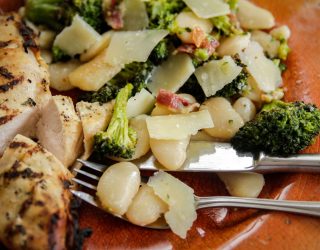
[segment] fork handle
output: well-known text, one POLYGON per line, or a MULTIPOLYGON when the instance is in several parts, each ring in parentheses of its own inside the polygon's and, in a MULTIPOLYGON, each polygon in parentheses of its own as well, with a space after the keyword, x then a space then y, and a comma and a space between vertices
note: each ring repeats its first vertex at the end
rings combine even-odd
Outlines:
POLYGON ((266 173, 271 172, 269 173, 280 172, 305 172, 320 173, 320 154, 300 154, 288 157, 274 157, 268 156, 262 153, 261 153, 258 160, 256 160, 254 164, 255 166, 254 171, 257 172, 266 173))
POLYGON ((227 197, 222 196, 220 197, 196 197, 196 201, 197 209, 215 207, 238 207, 259 209, 288 212, 307 215, 316 216, 320 216, 320 202, 296 201, 290 201, 267 199, 253 198, 249 198, 227 197))

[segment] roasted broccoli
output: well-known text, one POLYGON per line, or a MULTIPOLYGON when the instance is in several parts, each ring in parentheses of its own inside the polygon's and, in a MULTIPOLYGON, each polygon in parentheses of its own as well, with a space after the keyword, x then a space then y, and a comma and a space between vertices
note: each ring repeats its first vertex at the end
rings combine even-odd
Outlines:
POLYGON ((108 156, 115 157, 119 157, 123 158, 128 159, 132 157, 135 151, 135 147, 137 142, 137 136, 136 131, 129 127, 128 123, 127 112, 127 103, 134 85, 128 84, 120 90, 116 98, 113 114, 109 125, 106 131, 102 132, 98 132, 94 137, 94 150, 97 155, 101 157, 108 156))
POLYGON ((75 14, 79 14, 88 23, 99 32, 102 32, 104 25, 102 7, 102 0, 38 0, 26 0, 26 17, 35 24, 44 25, 54 30, 59 31, 70 24, 75 14))
POLYGON ((101 32, 105 30, 106 26, 103 16, 102 1, 103 0, 72 0, 73 4, 75 7, 77 13, 90 25, 97 31, 101 33, 101 32))
POLYGON ((185 93, 190 94, 200 103, 204 102, 206 98, 204 91, 203 92, 202 88, 198 82, 198 81, 195 75, 192 75, 187 81, 179 90, 178 92, 181 93, 185 93))
POLYGON ((54 30, 60 30, 71 23, 71 21, 75 13, 74 9, 70 6, 69 2, 64 0, 27 0, 25 5, 26 9, 26 17, 31 21, 36 24, 41 24, 49 27, 54 30))
POLYGON ((106 103, 116 98, 117 95, 121 87, 122 86, 120 86, 113 84, 107 83, 97 91, 95 92, 86 92, 79 97, 79 101, 94 102, 98 102, 101 104, 106 103))
POLYGON ((247 83, 248 78, 248 74, 246 70, 244 68, 239 75, 230 83, 225 86, 220 90, 216 93, 216 96, 220 96, 222 97, 229 98, 234 96, 239 95, 245 90, 248 85, 248 81, 247 83))
POLYGON ((151 74, 154 67, 154 66, 149 60, 145 62, 134 62, 126 65, 125 68, 120 71, 110 82, 111 84, 123 87, 125 84, 130 83, 133 85, 133 94, 134 94, 141 91, 141 89, 146 87, 151 77, 151 74))
POLYGON ((124 87, 128 83, 132 83, 133 87, 132 93, 133 95, 141 91, 141 89, 146 87, 150 79, 151 75, 154 65, 149 61, 145 62, 134 62, 126 65, 124 69, 120 71, 117 75, 97 91, 95 92, 87 92, 83 94, 79 97, 79 100, 90 102, 98 102, 102 104, 114 99, 117 95, 120 89, 124 87))
POLYGON ((173 26, 173 22, 176 16, 180 11, 186 7, 185 3, 181 0, 150 0, 145 2, 146 4, 147 11, 149 18, 149 28, 152 29, 166 29, 171 30, 172 26, 173 26))
POLYGON ((165 38, 157 44, 158 45, 154 48, 149 57, 149 60, 155 65, 159 65, 166 60, 173 51, 174 51, 175 47, 171 37, 172 36, 165 38))
POLYGON ((312 144, 314 139, 320 132, 320 110, 316 108, 316 106, 302 102, 287 103, 280 101, 273 101, 272 103, 266 104, 253 120, 245 124, 236 134, 231 140, 233 147, 240 152, 264 152, 270 155, 282 156, 286 156, 297 153, 301 150, 312 144))
POLYGON ((211 17, 211 22, 212 22, 214 26, 214 30, 220 35, 230 36, 231 35, 236 34, 234 35, 242 34, 243 32, 240 28, 239 29, 235 23, 231 21, 230 17, 226 15, 222 16, 220 16, 212 18, 211 17))
POLYGON ((53 62, 63 61, 67 61, 71 59, 72 58, 58 47, 57 46, 53 46, 51 50, 52 52, 52 58, 53 62))

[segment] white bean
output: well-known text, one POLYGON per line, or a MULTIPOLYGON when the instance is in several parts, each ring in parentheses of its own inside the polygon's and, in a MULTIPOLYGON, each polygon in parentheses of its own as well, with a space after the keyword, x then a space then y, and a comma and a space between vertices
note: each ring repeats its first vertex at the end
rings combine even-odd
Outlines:
POLYGON ((106 170, 101 177, 98 184, 97 189, 97 196, 99 199, 103 208, 107 210, 116 215, 121 215, 125 214, 132 201, 138 190, 141 182, 139 169, 134 164, 127 162, 122 162, 113 165, 106 170))
POLYGON ((220 56, 224 56, 228 55, 232 56, 239 53, 243 50, 248 47, 250 40, 250 35, 249 33, 245 35, 239 35, 231 36, 223 40, 222 41, 220 46, 219 46, 217 51, 220 56))
POLYGON ((272 28, 275 24, 275 20, 272 14, 267 10, 259 7, 249 1, 245 0, 239 0, 238 2, 239 8, 237 14, 237 16, 241 26, 242 27, 246 29, 268 29, 272 28))
POLYGON ((74 86, 70 84, 69 77, 68 77, 70 73, 78 67, 81 65, 78 61, 72 60, 73 61, 65 62, 60 62, 52 64, 49 65, 50 81, 50 87, 51 87, 59 91, 66 91, 74 88, 74 86))
POLYGON ((270 34, 275 38, 280 40, 283 39, 288 40, 290 38, 291 34, 291 32, 288 26, 284 25, 279 27, 272 29, 274 30, 271 30, 270 34))
POLYGON ((182 140, 162 140, 150 138, 150 145, 152 152, 154 156, 163 166, 164 167, 170 170, 176 170, 180 168, 182 166, 186 159, 186 152, 190 139, 190 137, 187 138, 182 140))
POLYGON ((279 48, 280 47, 280 43, 279 41, 274 39, 271 35, 265 32, 258 30, 252 32, 251 40, 258 42, 262 47, 265 52, 269 55, 269 57, 273 58, 277 57, 279 48))
MULTIPOLYGON (((190 28, 191 30, 197 27, 204 31, 205 33, 209 33, 213 30, 213 25, 209 20, 200 18, 195 15, 194 13, 189 11, 190 12, 182 12, 177 16, 176 21, 177 26, 181 28, 190 28)), ((192 38, 191 32, 186 31, 184 32, 178 32, 177 36, 181 39, 182 42, 187 43, 194 43, 194 42, 192 38)))
POLYGON ((263 94, 261 90, 259 88, 255 80, 252 76, 249 76, 248 79, 248 86, 247 90, 243 92, 243 96, 248 98, 254 102, 259 103, 261 103, 262 94, 263 94))
POLYGON ((152 188, 147 185, 143 184, 134 198, 126 213, 126 216, 130 222, 137 225, 144 226, 150 224, 154 222, 164 213, 168 210, 167 204, 162 201, 158 196, 156 196, 152 188))
POLYGON ((247 197, 254 198, 258 197, 265 183, 264 177, 262 174, 254 173, 218 173, 219 178, 223 181, 230 195, 240 197, 247 197))
POLYGON ((56 33, 50 30, 42 30, 41 32, 40 30, 39 41, 39 45, 41 49, 49 49, 51 48, 56 35, 56 33))
POLYGON ((204 129, 205 132, 214 137, 227 140, 232 138, 239 129, 241 127, 245 124, 244 123, 241 117, 233 108, 228 100, 224 98, 220 97, 215 97, 207 100, 200 106, 200 110, 208 109, 214 124, 214 128, 204 129))
POLYGON ((242 118, 244 122, 247 122, 251 120, 255 117, 256 113, 256 108, 254 104, 250 99, 245 97, 240 97, 242 98, 237 99, 233 105, 233 107, 236 111, 242 118))

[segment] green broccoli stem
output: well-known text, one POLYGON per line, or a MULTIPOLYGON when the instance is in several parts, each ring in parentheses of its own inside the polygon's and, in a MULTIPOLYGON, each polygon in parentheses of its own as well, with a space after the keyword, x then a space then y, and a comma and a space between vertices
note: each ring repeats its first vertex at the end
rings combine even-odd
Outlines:
POLYGON ((26 17, 31 21, 36 24, 41 24, 47 26, 52 29, 57 31, 61 30, 66 26, 70 24, 73 17, 75 13, 74 9, 64 0, 27 0, 25 5, 26 9, 26 17))
POLYGON ((120 90, 115 100, 115 104, 113 114, 109 125, 106 131, 97 133, 94 138, 94 151, 103 157, 104 156, 120 157, 123 158, 128 159, 132 157, 134 153, 137 140, 137 135, 135 131, 131 128, 129 128, 129 121, 127 117, 127 102, 131 94, 133 88, 133 84, 128 84, 120 90))
POLYGON ((127 112, 126 113, 127 102, 129 98, 131 95, 133 89, 133 85, 131 84, 127 84, 125 87, 120 90, 115 100, 115 103, 113 115, 110 122, 107 132, 109 133, 109 129, 112 130, 116 123, 117 126, 118 120, 120 120, 126 123, 128 123, 127 112))

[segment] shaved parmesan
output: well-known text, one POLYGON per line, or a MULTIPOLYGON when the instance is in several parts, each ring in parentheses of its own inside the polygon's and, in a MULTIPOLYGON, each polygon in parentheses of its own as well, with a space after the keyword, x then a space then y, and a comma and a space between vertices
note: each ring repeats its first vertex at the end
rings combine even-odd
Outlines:
POLYGON ((106 62, 106 57, 107 49, 105 49, 93 59, 77 68, 69 74, 69 80, 72 85, 86 91, 96 91, 113 78, 116 74, 120 72, 123 66, 119 64, 117 65, 112 65, 106 62))
POLYGON ((91 60, 109 46, 113 32, 114 31, 108 31, 101 35, 101 39, 92 46, 82 54, 81 53, 80 60, 82 62, 86 62, 91 60))
POLYGON ((160 89, 170 90, 168 91, 174 92, 178 91, 182 86, 189 78, 193 73, 195 69, 193 65, 192 60, 187 54, 178 54, 172 56, 165 62, 161 65, 155 69, 151 79, 151 83, 148 85, 148 89, 155 95, 157 95, 160 89))
POLYGON ((133 117, 135 117, 142 114, 147 114, 151 111, 154 106, 155 102, 156 101, 154 96, 146 90, 142 89, 139 93, 132 97, 128 100, 127 109, 127 116, 129 119, 133 117))
POLYGON ((252 41, 249 45, 244 51, 239 54, 242 63, 246 65, 247 69, 250 74, 255 80, 259 89, 266 93, 274 91, 282 83, 282 79, 280 69, 269 59, 265 56, 262 47, 256 42, 252 41))
POLYGON ((58 47, 66 53, 71 56, 75 56, 75 55, 83 53, 84 51, 88 49, 94 44, 100 40, 101 38, 100 34, 95 31, 90 25, 83 20, 80 16, 76 15, 73 19, 71 26, 67 27, 59 34, 57 36, 54 42, 54 46, 58 47))
POLYGON ((217 91, 221 90, 224 86, 230 83, 239 75, 242 70, 242 68, 235 63, 233 59, 229 56, 225 56, 222 60, 213 60, 206 64, 196 69, 195 75, 205 94, 208 97, 215 95, 217 91))
POLYGON ((147 125, 150 137, 155 139, 172 140, 179 140, 184 139, 191 135, 195 135, 200 129, 208 128, 212 128, 214 126, 209 112, 206 110, 201 111, 189 113, 190 114, 183 114, 162 116, 158 116, 148 117, 146 121, 147 121, 147 125))
POLYGON ((222 0, 200 0, 202 1, 196 0, 183 0, 190 9, 198 16, 202 18, 209 18, 230 14, 230 9, 229 5, 222 0))
POLYGON ((145 62, 148 58, 151 52, 155 47, 169 32, 165 30, 145 30, 141 31, 129 31, 117 32, 113 34, 108 50, 106 57, 106 62, 112 65, 127 64, 133 62, 145 62))
POLYGON ((276 58, 278 55, 278 53, 280 45, 280 41, 279 41, 275 39, 269 34, 263 31, 257 30, 256 30, 252 32, 252 35, 251 40, 254 41, 258 42, 262 47, 269 57, 270 58, 276 58))
POLYGON ((123 2, 124 12, 123 21, 124 23, 123 30, 131 31, 140 30, 147 28, 149 19, 146 11, 146 7, 143 1, 141 0, 124 0, 123 2))
POLYGON ((245 28, 246 29, 268 29, 272 28, 275 24, 275 21, 273 16, 272 13, 267 10, 257 6, 251 2, 247 0, 238 0, 238 4, 239 8, 238 7, 237 17, 240 23, 241 27, 245 28))
POLYGON ((194 193, 193 189, 188 186, 176 178, 165 172, 160 171, 160 172, 155 173, 155 175, 149 178, 147 185, 153 188, 155 194, 163 201, 168 204, 170 210, 166 212, 164 216, 168 224, 173 232, 178 235, 182 238, 186 238, 187 231, 191 228, 194 221, 196 220, 197 216, 195 204, 194 193))

